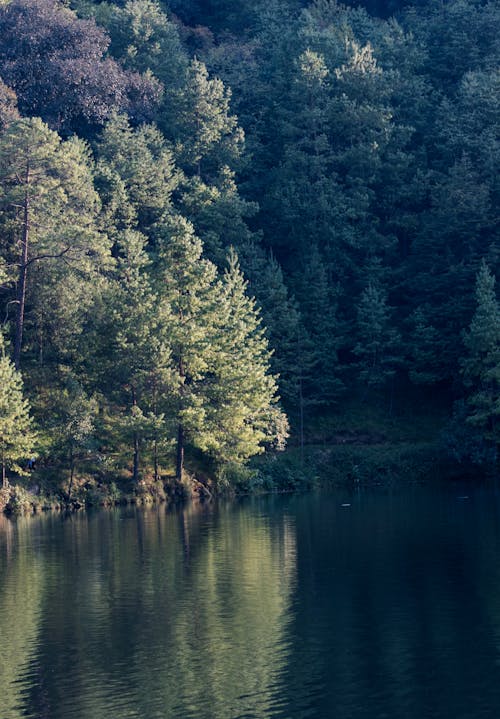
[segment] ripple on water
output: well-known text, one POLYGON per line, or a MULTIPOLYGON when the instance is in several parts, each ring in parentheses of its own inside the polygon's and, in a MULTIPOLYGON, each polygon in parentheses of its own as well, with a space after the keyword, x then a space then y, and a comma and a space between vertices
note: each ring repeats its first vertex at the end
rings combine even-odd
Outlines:
POLYGON ((176 512, 130 510, 0 524, 0 719, 156 719, 423 719, 498 719, 500 708, 500 505, 496 494, 469 487, 465 492, 420 489, 395 494, 362 492, 355 495, 270 499, 246 503, 192 508, 176 512), (470 497, 467 502, 457 501, 457 495, 470 497))

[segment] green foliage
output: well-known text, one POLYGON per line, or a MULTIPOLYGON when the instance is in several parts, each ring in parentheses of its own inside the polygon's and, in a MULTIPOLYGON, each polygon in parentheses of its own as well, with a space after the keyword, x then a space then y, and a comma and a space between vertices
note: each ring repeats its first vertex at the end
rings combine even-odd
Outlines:
POLYGON ((13 340, 14 365, 23 367, 27 393, 40 430, 40 452, 46 460, 70 470, 69 492, 79 499, 84 465, 100 477, 89 483, 97 499, 107 495, 100 481, 112 472, 142 498, 163 495, 159 482, 199 467, 226 484, 257 488, 302 486, 308 479, 281 458, 273 464, 273 479, 246 469, 249 458, 282 447, 289 430, 278 396, 289 414, 300 468, 321 422, 356 421, 346 406, 358 402, 365 420, 380 404, 391 386, 391 409, 413 404, 427 386, 443 406, 466 396, 448 434, 486 455, 498 446, 498 303, 493 285, 500 261, 498 227, 498 8, 493 2, 454 0, 444 3, 369 0, 343 5, 335 1, 207 2, 11 0, 0 7, 0 296, 6 332, 13 340), (462 417, 470 442, 457 431, 462 417))
POLYGON ((467 401, 469 408, 468 422, 482 429, 484 437, 497 447, 500 443, 500 310, 495 290, 495 279, 484 262, 478 273, 476 283, 476 295, 477 307, 468 331, 464 335, 464 344, 469 353, 462 363, 464 380, 469 390, 467 401))
POLYGON ((57 457, 66 464, 72 476, 75 468, 75 464, 89 456, 96 448, 96 422, 99 406, 96 397, 89 397, 81 386, 73 377, 69 376, 61 390, 53 390, 51 400, 51 414, 50 419, 46 424, 46 428, 50 433, 50 449, 46 447, 44 453, 52 458, 57 457))
POLYGON ((210 78, 207 68, 201 61, 195 59, 190 62, 185 83, 175 99, 178 108, 176 116, 173 120, 173 133, 176 138, 176 152, 181 165, 191 172, 196 172, 201 178, 213 177, 219 167, 231 164, 240 154, 244 135, 237 124, 237 118, 230 114, 231 91, 217 78, 210 78))
POLYGON ((13 0, 0 6, 0 59, 4 80, 17 94, 21 111, 27 114, 40 116, 54 128, 69 128, 88 123, 101 123, 118 110, 127 110, 139 120, 146 119, 160 99, 160 84, 150 77, 124 71, 117 62, 105 54, 109 44, 107 34, 92 21, 79 19, 66 5, 58 0, 13 0))
POLYGON ((2 335, 0 335, 0 459, 2 467, 2 486, 5 487, 7 483, 7 470, 12 470, 19 474, 23 474, 26 468, 20 465, 21 460, 26 462, 32 455, 36 439, 28 401, 23 395, 23 383, 20 373, 16 371, 14 366, 6 354, 2 335))
POLYGON ((94 188, 88 149, 83 141, 73 138, 64 142, 38 118, 28 118, 11 122, 0 138, 0 205, 3 209, 2 222, 3 235, 0 250, 11 269, 9 273, 10 300, 15 299, 17 316, 16 322, 15 361, 19 367, 25 329, 30 332, 29 341, 38 343, 41 352, 42 337, 49 333, 54 347, 69 354, 73 349, 72 343, 79 333, 81 312, 89 302, 93 287, 91 279, 106 262, 108 247, 107 239, 98 229, 96 221, 100 202, 94 188), (25 310, 30 310, 29 325, 25 328, 25 310))
POLYGON ((247 284, 241 272, 236 254, 231 251, 228 258, 228 267, 223 278, 220 309, 222 314, 221 331, 219 340, 220 350, 217 355, 214 381, 210 393, 214 408, 212 419, 216 443, 212 450, 218 461, 242 462, 250 457, 263 451, 265 446, 271 446, 278 450, 284 449, 288 435, 288 424, 285 416, 277 405, 277 380, 269 371, 271 353, 254 299, 247 295, 247 284))
POLYGON ((397 366, 401 362, 400 351, 400 338, 396 330, 391 325, 391 309, 387 304, 385 294, 381 289, 370 283, 362 294, 358 307, 358 323, 359 341, 353 351, 359 358, 359 376, 362 382, 370 386, 381 387, 395 374, 397 366))
POLYGON ((172 194, 177 188, 182 175, 175 166, 172 153, 160 131, 154 125, 144 125, 134 130, 124 115, 115 117, 104 127, 98 147, 97 179, 99 188, 104 200, 104 221, 106 229, 112 232, 137 227, 142 233, 152 237, 156 226, 170 210, 172 194))

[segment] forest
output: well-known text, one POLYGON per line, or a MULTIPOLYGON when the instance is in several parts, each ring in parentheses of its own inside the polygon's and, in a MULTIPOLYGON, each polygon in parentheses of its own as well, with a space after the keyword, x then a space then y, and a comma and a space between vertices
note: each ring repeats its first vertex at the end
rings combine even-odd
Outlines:
POLYGON ((422 467, 440 461, 467 471, 498 472, 500 442, 500 308, 494 281, 500 267, 499 225, 500 7, 489 0, 370 0, 342 4, 334 0, 172 0, 168 1, 4 0, 0 5, 0 298, 2 313, 0 368, 0 439, 3 473, 0 506, 32 504, 36 493, 83 503, 117 499, 125 494, 162 500, 189 481, 203 496, 221 490, 290 489, 311 485, 321 466, 343 465, 349 481, 364 479, 365 466, 351 445, 368 452, 377 472, 401 463, 402 448, 422 467))

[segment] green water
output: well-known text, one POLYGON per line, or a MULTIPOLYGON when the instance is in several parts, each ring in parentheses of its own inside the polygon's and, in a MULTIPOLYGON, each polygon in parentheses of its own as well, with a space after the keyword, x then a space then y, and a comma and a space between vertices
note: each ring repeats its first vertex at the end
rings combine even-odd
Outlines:
POLYGON ((180 511, 127 509, 64 517, 57 515, 13 521, 0 518, 0 719, 123 719, 127 718, 224 719, 249 718, 313 719, 450 719, 500 716, 500 496, 494 490, 450 487, 437 489, 419 488, 404 491, 275 498, 186 508, 180 511))

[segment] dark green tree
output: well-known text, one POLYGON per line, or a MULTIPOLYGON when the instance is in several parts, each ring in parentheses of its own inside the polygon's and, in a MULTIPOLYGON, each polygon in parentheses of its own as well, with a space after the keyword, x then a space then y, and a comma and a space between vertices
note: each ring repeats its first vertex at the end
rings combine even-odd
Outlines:
POLYGON ((468 331, 464 333, 464 342, 468 355, 462 360, 462 372, 466 386, 469 391, 467 399, 469 410, 468 422, 481 429, 486 439, 498 447, 500 441, 500 309, 495 290, 495 278, 484 261, 477 275, 476 284, 476 298, 477 306, 468 331))
POLYGON ((223 165, 231 166, 241 153, 243 140, 243 134, 237 123, 237 119, 230 111, 231 92, 220 79, 210 77, 207 68, 201 61, 194 59, 189 65, 185 82, 176 99, 175 117, 172 118, 172 128, 167 127, 167 135, 173 136, 176 147, 176 153, 183 168, 205 180, 212 178, 223 165))
POLYGON ((353 350, 358 359, 359 377, 361 381, 369 387, 383 387, 395 375, 397 367, 401 362, 401 352, 400 337, 393 324, 391 316, 392 312, 387 303, 385 292, 373 284, 369 284, 362 293, 357 310, 357 322, 358 342, 353 350))

